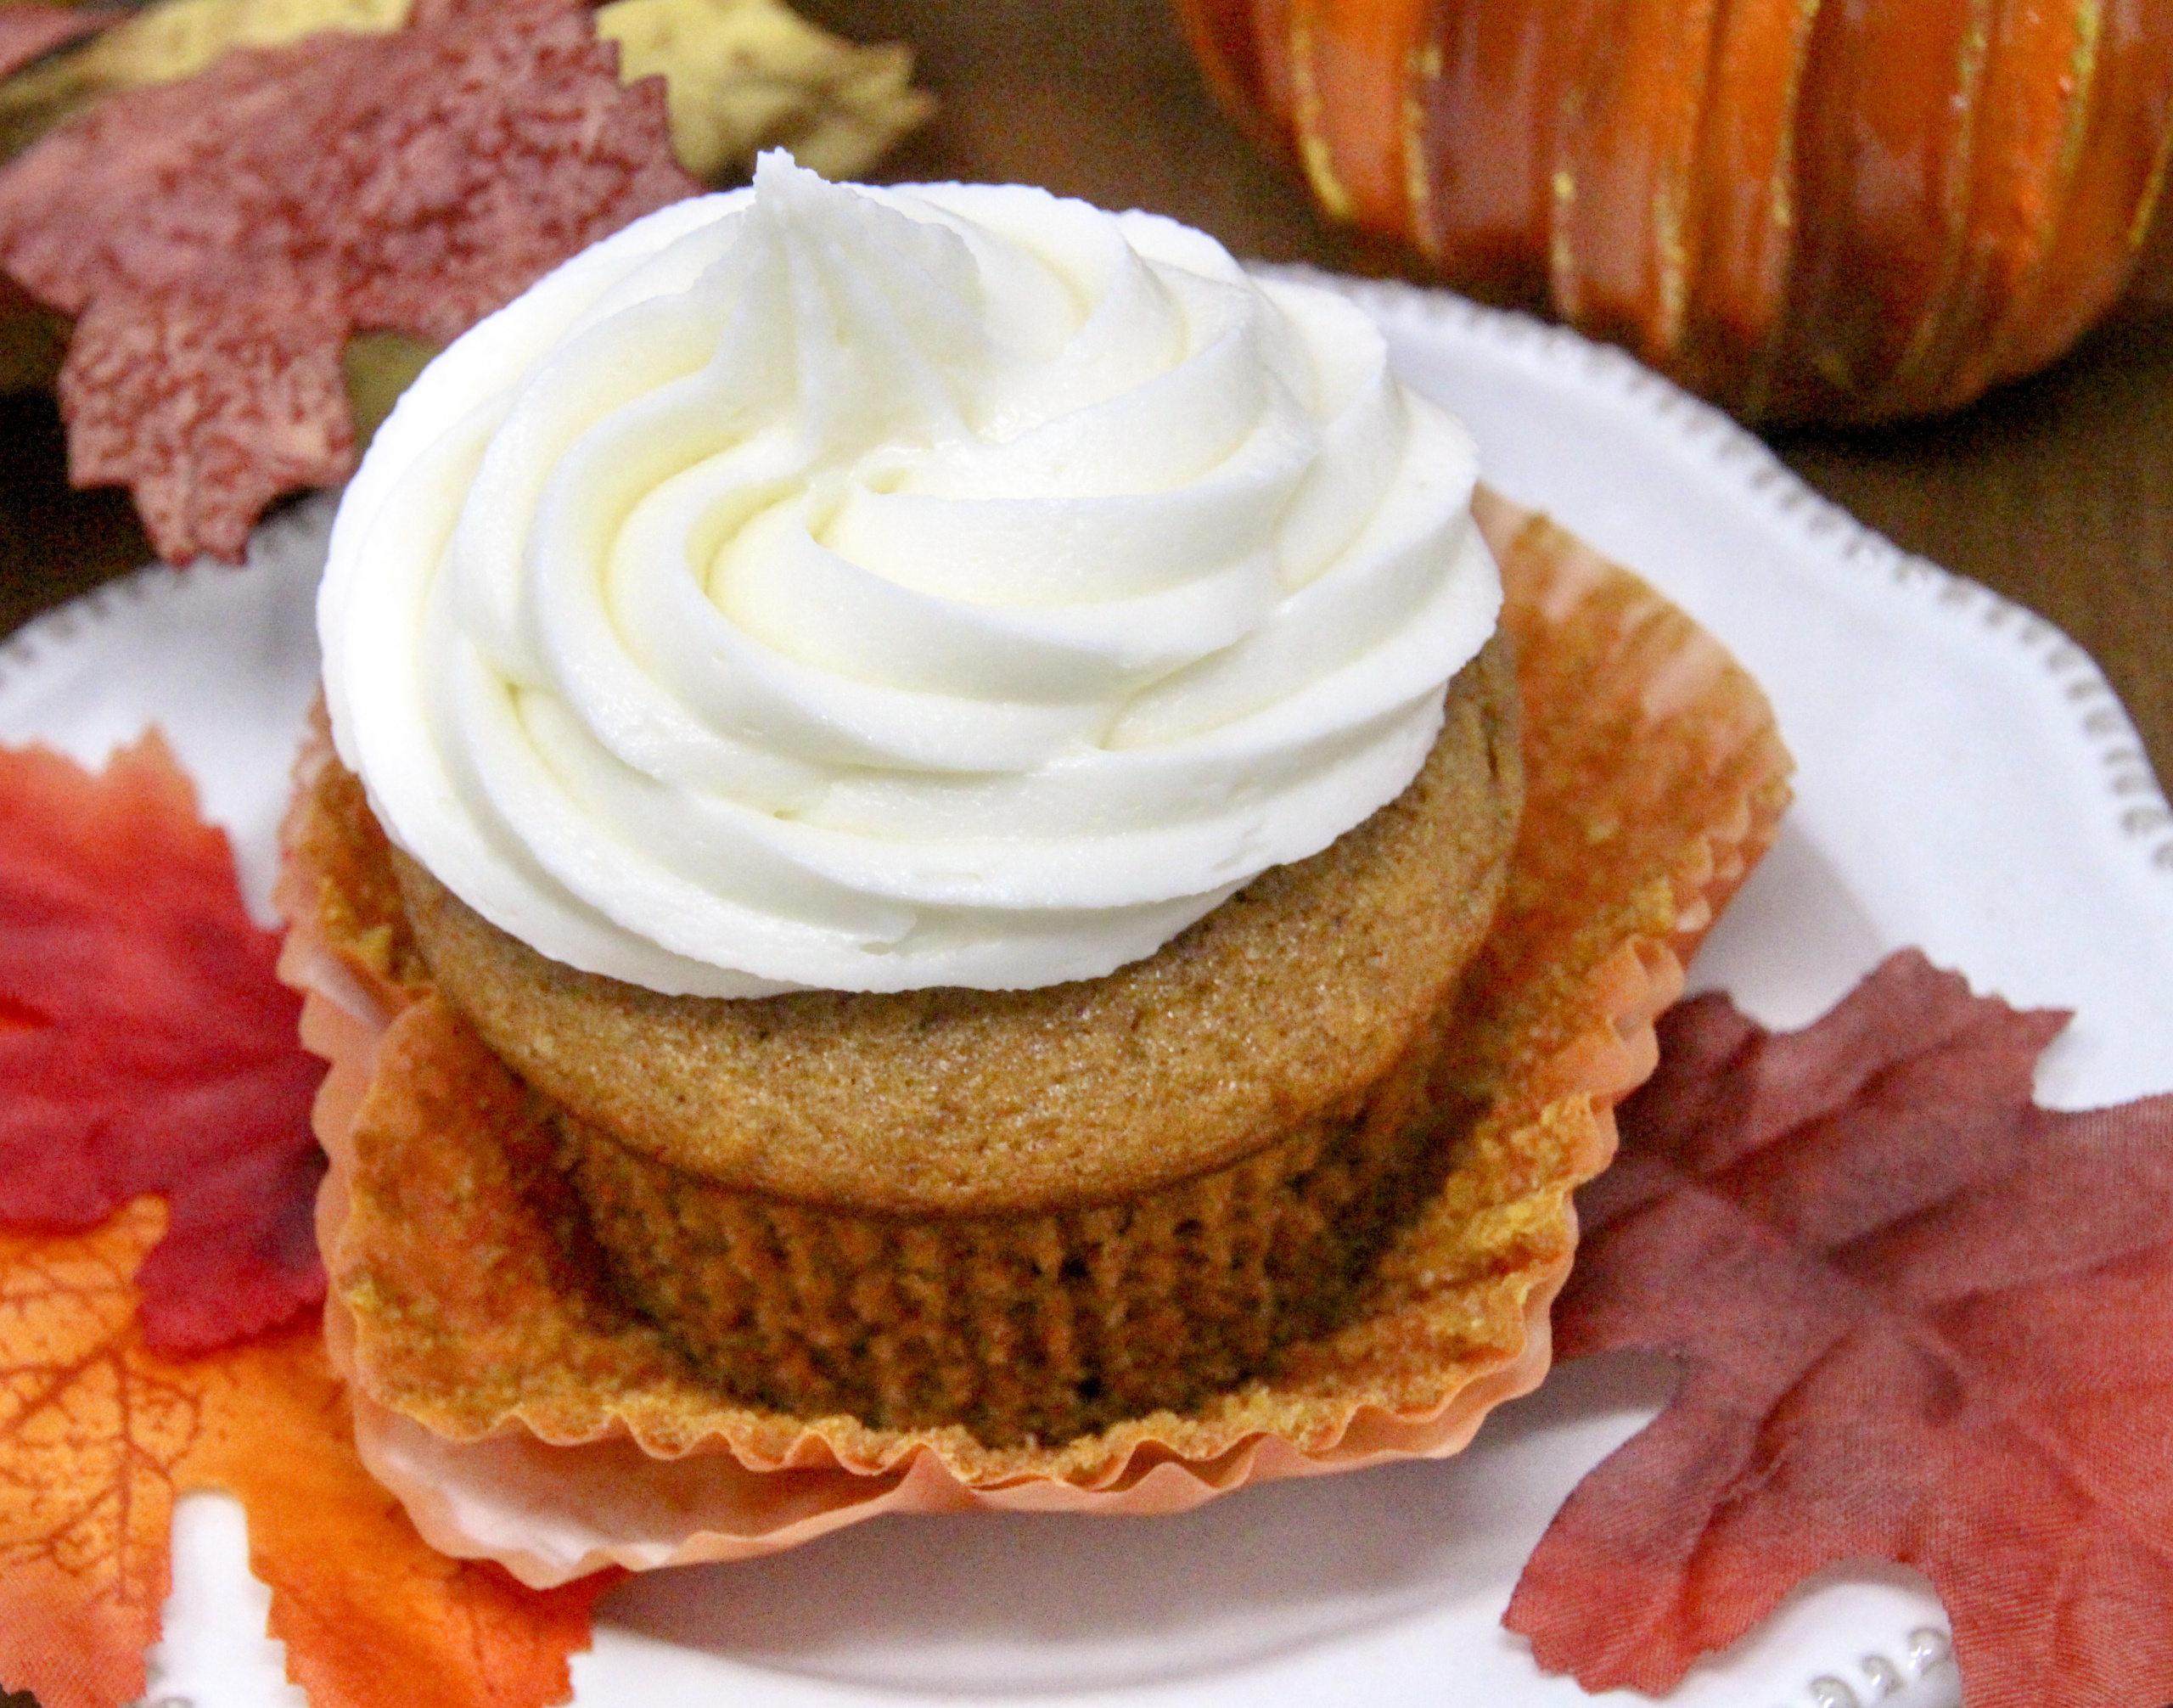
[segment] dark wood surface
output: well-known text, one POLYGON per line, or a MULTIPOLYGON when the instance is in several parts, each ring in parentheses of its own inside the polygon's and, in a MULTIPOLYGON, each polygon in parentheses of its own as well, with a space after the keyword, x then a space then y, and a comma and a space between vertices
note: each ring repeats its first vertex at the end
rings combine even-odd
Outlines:
MULTIPOLYGON (((1987 584, 2047 617, 2094 655, 2124 699, 2162 778, 2173 777, 2173 323, 2137 317, 2100 332, 2058 369, 1997 394, 1958 418, 1866 434, 1792 433, 1774 442, 1804 478, 1904 547, 1987 584)), ((918 50, 921 79, 943 102, 938 119, 885 164, 884 177, 1031 181, 1109 205, 1151 207, 1209 230, 1241 255, 1374 272, 1395 261, 1316 216, 1297 183, 1254 150, 1211 101, 1161 0, 800 0, 802 12, 859 40, 905 40, 918 50)), ((58 426, 48 399, 0 397, 0 627, 7 627, 146 555, 125 501, 114 492, 70 493, 62 475, 58 426)))

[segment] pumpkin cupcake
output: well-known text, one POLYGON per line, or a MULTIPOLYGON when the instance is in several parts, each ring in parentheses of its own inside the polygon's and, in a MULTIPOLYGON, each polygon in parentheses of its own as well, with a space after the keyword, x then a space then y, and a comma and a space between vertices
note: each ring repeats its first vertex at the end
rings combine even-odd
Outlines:
MULTIPOLYGON (((1172 1463, 1219 1464, 1210 1487, 1347 1440, 1373 1408, 1419 1416, 1431 1451, 1544 1368, 1543 1310, 1569 1260, 1568 1192, 1605 1160, 1604 1104, 1635 1079, 1638 1031, 1670 991, 1667 950, 1681 907, 1717 902, 1770 831, 1783 766, 1766 721, 1736 718, 1722 796, 1670 817, 1660 865, 1553 879, 1572 918, 1556 958, 1500 930, 1519 893, 1527 743, 1496 561, 1473 518, 1474 453, 1460 427, 1394 382, 1371 323, 1333 292, 1248 275, 1199 233, 1011 188, 832 186, 769 157, 750 190, 668 208, 579 257, 449 349, 402 400, 343 501, 321 603, 328 731, 290 824, 290 969, 312 993, 306 1032, 335 1062, 318 1118, 334 1162, 322 1208, 334 1354, 354 1377, 363 1452, 441 1547, 497 1556, 532 1581, 763 1546, 703 1515, 775 1469, 843 1476, 839 1509, 1053 1488, 1132 1501, 1172 1463), (526 1475, 527 1441, 566 1499, 663 1503, 698 1536, 529 1549, 480 1536, 463 1476, 526 1475), (1384 1301, 1454 1276, 1461 1303, 1402 1329, 1384 1301), (1585 1105, 1564 1128, 1539 1091, 1585 1105)), ((1592 715, 1642 692, 1597 671, 1592 715)))
POLYGON ((562 1112, 509 1071, 434 983, 417 949, 387 848, 353 777, 317 748, 289 830, 288 976, 306 990, 304 1037, 332 1062, 316 1116, 332 1163, 318 1212, 331 1278, 327 1346, 352 1381, 357 1447, 435 1548, 498 1560, 531 1585, 559 1583, 608 1564, 635 1569, 765 1553, 884 1512, 992 1508, 1144 1514, 1177 1510, 1262 1477, 1305 1475, 1460 1449, 1491 1407, 1535 1385, 1547 1368, 1547 1310, 1575 1250, 1574 1189, 1605 1166, 1613 1147, 1612 1104, 1652 1069, 1654 1016, 1676 995, 1693 947, 1770 841, 1786 798, 1787 758, 1757 686, 1680 611, 1561 531, 1481 491, 1477 511, 1502 558, 1524 721, 1526 802, 1503 896, 1486 939, 1433 1025, 1439 1050, 1423 1109, 1436 1183, 1383 1243, 1339 1327, 1286 1345, 1265 1371, 1180 1411, 1154 1410, 1064 1440, 989 1443, 961 1423, 883 1428, 846 1413, 804 1413, 740 1398, 702 1374, 654 1321, 628 1306, 560 1164, 562 1112))
POLYGON ((556 1159, 617 1295, 720 1389, 752 1402, 890 1427, 962 1424, 988 1442, 1062 1439, 1229 1389, 1341 1318, 1377 1251, 1439 1171, 1427 1132, 1437 1016, 1492 918, 1520 807, 1517 708, 1493 564, 1469 517, 1474 453, 1459 427, 1396 385, 1364 316, 1328 291, 1254 281, 1199 233, 1009 187, 834 187, 773 155, 748 191, 670 208, 583 255, 448 350, 401 403, 342 503, 321 607, 332 735, 364 790, 421 966, 490 1051, 550 1107, 556 1159))

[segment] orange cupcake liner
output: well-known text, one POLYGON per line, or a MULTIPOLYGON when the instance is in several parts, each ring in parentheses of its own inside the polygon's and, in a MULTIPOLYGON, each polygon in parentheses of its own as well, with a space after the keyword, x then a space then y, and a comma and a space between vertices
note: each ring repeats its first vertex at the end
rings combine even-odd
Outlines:
POLYGON ((317 873, 291 854, 281 896, 292 925, 282 971, 305 992, 304 1040, 332 1064, 315 1111, 331 1166, 317 1206, 329 1276, 327 1346, 351 1389, 362 1458, 441 1552, 497 1559, 539 1588, 612 1565, 637 1569, 763 1554, 882 1513, 974 1509, 1175 1513, 1257 1480, 1317 1475, 1462 1449, 1494 1406, 1536 1387, 1549 1364, 1548 1312, 1575 1252, 1574 1190, 1612 1158, 1614 1103, 1652 1071, 1654 1019, 1680 992, 1688 954, 1774 835, 1791 767, 1762 692, 1714 640, 1643 582, 1542 519, 1482 490, 1474 508, 1502 563, 1525 707, 1526 810, 1502 910, 1456 1002, 1457 1147, 1443 1188, 1384 1254, 1363 1306, 1341 1330, 1289 1353, 1275 1371, 1186 1416, 1158 1412, 1065 1443, 986 1448, 961 1429, 873 1430, 849 1417, 801 1419, 734 1403, 693 1379, 652 1329, 606 1301, 561 1212, 542 1110, 425 982, 397 983, 332 947, 317 922, 317 873))

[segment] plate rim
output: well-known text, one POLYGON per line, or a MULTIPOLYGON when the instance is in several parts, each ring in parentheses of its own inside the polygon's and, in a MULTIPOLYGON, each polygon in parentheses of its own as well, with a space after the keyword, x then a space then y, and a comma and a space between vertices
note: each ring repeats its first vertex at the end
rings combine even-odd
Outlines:
POLYGON ((1557 368, 1586 390, 1640 413, 1727 483, 1822 568, 1920 598, 1922 608, 2004 645, 2035 669, 2047 688, 2046 710, 2064 718, 2069 735, 2095 759, 2103 829, 2163 897, 2173 898, 2173 804, 2126 707, 2095 657, 2059 626, 2015 598, 1900 546, 1809 484, 1754 432, 1716 406, 1687 391, 1624 351, 1524 312, 1488 306, 1443 288, 1400 279, 1338 274, 1301 263, 1256 267, 1264 276, 1325 286, 1358 303, 1378 320, 1405 317, 1557 368))

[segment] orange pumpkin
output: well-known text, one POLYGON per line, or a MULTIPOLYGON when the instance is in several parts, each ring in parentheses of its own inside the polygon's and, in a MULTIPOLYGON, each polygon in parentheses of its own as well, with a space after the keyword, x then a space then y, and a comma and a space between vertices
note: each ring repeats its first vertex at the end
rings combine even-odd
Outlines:
POLYGON ((1196 53, 1226 103, 1262 138, 1295 157, 1327 212, 1412 245, 1445 280, 1491 300, 1527 302, 1611 340, 1749 419, 1868 420, 1944 411, 2058 357, 2121 295, 2142 253, 2173 143, 2173 0, 1176 0, 1196 53))

